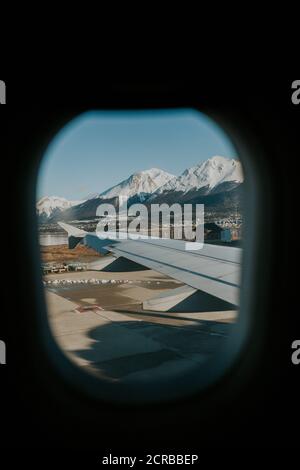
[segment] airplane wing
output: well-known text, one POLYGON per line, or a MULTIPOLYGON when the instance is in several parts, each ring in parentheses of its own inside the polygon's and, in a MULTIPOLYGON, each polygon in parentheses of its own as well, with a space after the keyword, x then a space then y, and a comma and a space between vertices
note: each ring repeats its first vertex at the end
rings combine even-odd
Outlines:
POLYGON ((221 246, 209 244, 204 244, 202 249, 190 251, 185 250, 186 243, 184 241, 168 239, 154 239, 148 238, 136 240, 126 239, 101 239, 94 233, 85 232, 65 223, 59 223, 73 240, 79 241, 101 253, 110 253, 117 258, 123 258, 166 275, 183 283, 190 288, 190 293, 199 290, 235 305, 239 304, 240 271, 242 250, 240 248, 221 246))

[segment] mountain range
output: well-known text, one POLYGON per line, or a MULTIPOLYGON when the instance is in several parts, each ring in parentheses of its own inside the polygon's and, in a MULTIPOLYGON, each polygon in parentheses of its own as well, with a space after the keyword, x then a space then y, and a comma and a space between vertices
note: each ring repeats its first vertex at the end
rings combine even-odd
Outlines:
POLYGON ((62 197, 52 196, 45 196, 38 201, 36 205, 36 210, 39 217, 39 222, 46 222, 50 219, 61 214, 65 210, 74 206, 80 205, 83 201, 71 201, 66 199, 62 197))
POLYGON ((242 189, 243 175, 241 163, 237 160, 219 156, 215 156, 199 164, 187 169, 181 175, 176 176, 156 168, 138 172, 133 174, 123 181, 101 193, 94 195, 83 201, 68 201, 67 199, 48 195, 37 202, 37 212, 40 222, 54 222, 58 220, 83 220, 95 217, 97 208, 101 202, 116 204, 126 197, 128 201, 128 205, 139 202, 149 204, 166 202, 170 204, 175 202, 184 203, 204 203, 207 209, 225 211, 240 204, 242 189))

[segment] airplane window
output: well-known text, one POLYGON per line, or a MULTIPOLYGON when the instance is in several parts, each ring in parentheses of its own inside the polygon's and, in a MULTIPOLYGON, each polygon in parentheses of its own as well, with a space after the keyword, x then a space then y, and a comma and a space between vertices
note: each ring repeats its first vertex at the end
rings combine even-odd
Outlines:
POLYGON ((39 170, 36 209, 38 223, 42 276, 50 329, 54 340, 70 363, 82 372, 82 385, 91 379, 100 398, 123 401, 147 402, 178 398, 197 392, 212 381, 216 370, 221 374, 230 364, 225 358, 238 342, 240 317, 240 293, 242 274, 242 248, 245 213, 243 209, 244 181, 243 168, 235 147, 223 129, 207 115, 191 109, 151 111, 93 111, 80 115, 59 132, 48 147, 39 170))

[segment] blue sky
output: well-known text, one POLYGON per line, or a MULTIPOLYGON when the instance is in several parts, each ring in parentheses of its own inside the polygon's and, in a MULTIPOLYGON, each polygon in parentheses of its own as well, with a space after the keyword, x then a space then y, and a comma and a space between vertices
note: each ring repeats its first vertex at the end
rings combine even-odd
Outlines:
POLYGON ((38 184, 38 198, 47 195, 61 196, 70 199, 82 199, 91 194, 101 192, 118 183, 137 171, 157 167, 176 175, 180 174, 187 168, 195 165, 215 155, 219 155, 230 158, 237 158, 236 152, 228 137, 213 121, 203 114, 193 110, 181 110, 117 112, 107 111, 85 113, 69 123, 65 128, 60 131, 48 147, 40 168, 38 184))

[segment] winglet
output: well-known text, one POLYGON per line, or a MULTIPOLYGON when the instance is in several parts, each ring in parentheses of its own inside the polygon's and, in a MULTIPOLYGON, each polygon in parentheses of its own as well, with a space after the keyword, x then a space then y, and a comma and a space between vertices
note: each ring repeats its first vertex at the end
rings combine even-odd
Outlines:
POLYGON ((68 234, 68 245, 69 249, 71 249, 75 248, 78 244, 82 242, 83 239, 88 232, 68 224, 62 222, 58 222, 58 226, 59 224, 68 234))

